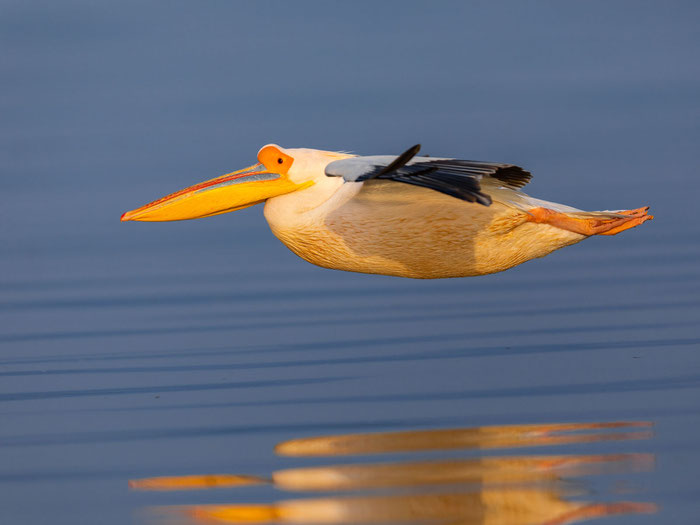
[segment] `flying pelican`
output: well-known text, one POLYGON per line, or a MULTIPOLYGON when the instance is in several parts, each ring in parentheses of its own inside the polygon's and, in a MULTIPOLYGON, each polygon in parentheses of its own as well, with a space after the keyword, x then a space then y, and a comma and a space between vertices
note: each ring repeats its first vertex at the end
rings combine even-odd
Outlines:
POLYGON ((499 272, 594 235, 613 235, 652 219, 647 207, 632 210, 587 212, 563 205, 532 198, 519 190, 531 180, 530 173, 515 165, 444 158, 417 156, 420 144, 397 156, 358 156, 346 153, 299 148, 287 149, 270 143, 258 151, 258 164, 186 188, 124 214, 121 221, 171 221, 200 218, 229 212, 265 202, 264 214, 272 231, 291 251, 312 264, 333 269, 416 278, 439 278, 473 276, 499 272))

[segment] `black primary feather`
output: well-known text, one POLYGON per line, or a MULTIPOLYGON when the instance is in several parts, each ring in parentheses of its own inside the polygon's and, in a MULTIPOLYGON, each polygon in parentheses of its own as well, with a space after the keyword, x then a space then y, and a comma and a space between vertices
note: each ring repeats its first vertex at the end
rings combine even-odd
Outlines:
POLYGON ((421 144, 416 144, 397 157, 396 159, 387 166, 369 178, 376 178, 380 176, 397 170, 401 168, 407 164, 419 152, 421 148, 421 144))

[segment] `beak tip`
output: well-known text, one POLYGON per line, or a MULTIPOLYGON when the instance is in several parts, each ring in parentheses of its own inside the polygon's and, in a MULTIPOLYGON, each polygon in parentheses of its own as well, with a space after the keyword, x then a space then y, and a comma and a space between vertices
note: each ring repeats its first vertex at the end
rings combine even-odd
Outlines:
POLYGON ((122 222, 130 221, 131 219, 131 212, 127 211, 121 215, 120 220, 122 222))

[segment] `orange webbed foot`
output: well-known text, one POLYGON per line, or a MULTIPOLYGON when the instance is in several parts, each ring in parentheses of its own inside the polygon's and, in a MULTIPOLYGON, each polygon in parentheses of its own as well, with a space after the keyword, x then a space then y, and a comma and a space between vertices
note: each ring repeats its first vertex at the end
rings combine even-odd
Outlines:
POLYGON ((598 233, 601 235, 615 235, 621 232, 635 227, 649 220, 653 220, 655 216, 646 214, 632 217, 621 224, 608 230, 598 233))
POLYGON ((535 208, 530 210, 530 222, 548 224, 566 230, 586 236, 597 235, 613 235, 634 227, 654 218, 653 216, 646 214, 650 207, 643 207, 638 209, 621 211, 616 213, 626 217, 578 217, 546 208, 535 208))

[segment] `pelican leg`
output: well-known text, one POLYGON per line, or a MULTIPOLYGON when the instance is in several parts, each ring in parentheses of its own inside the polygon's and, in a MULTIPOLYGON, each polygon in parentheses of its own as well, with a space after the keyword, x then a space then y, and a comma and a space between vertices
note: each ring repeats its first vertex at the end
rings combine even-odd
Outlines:
POLYGON ((530 210, 528 220, 537 223, 548 224, 566 230, 588 236, 595 235, 613 235, 634 227, 648 220, 653 220, 653 215, 647 215, 648 207, 616 212, 626 217, 594 217, 586 218, 574 217, 566 213, 559 212, 546 208, 534 208, 530 210))

